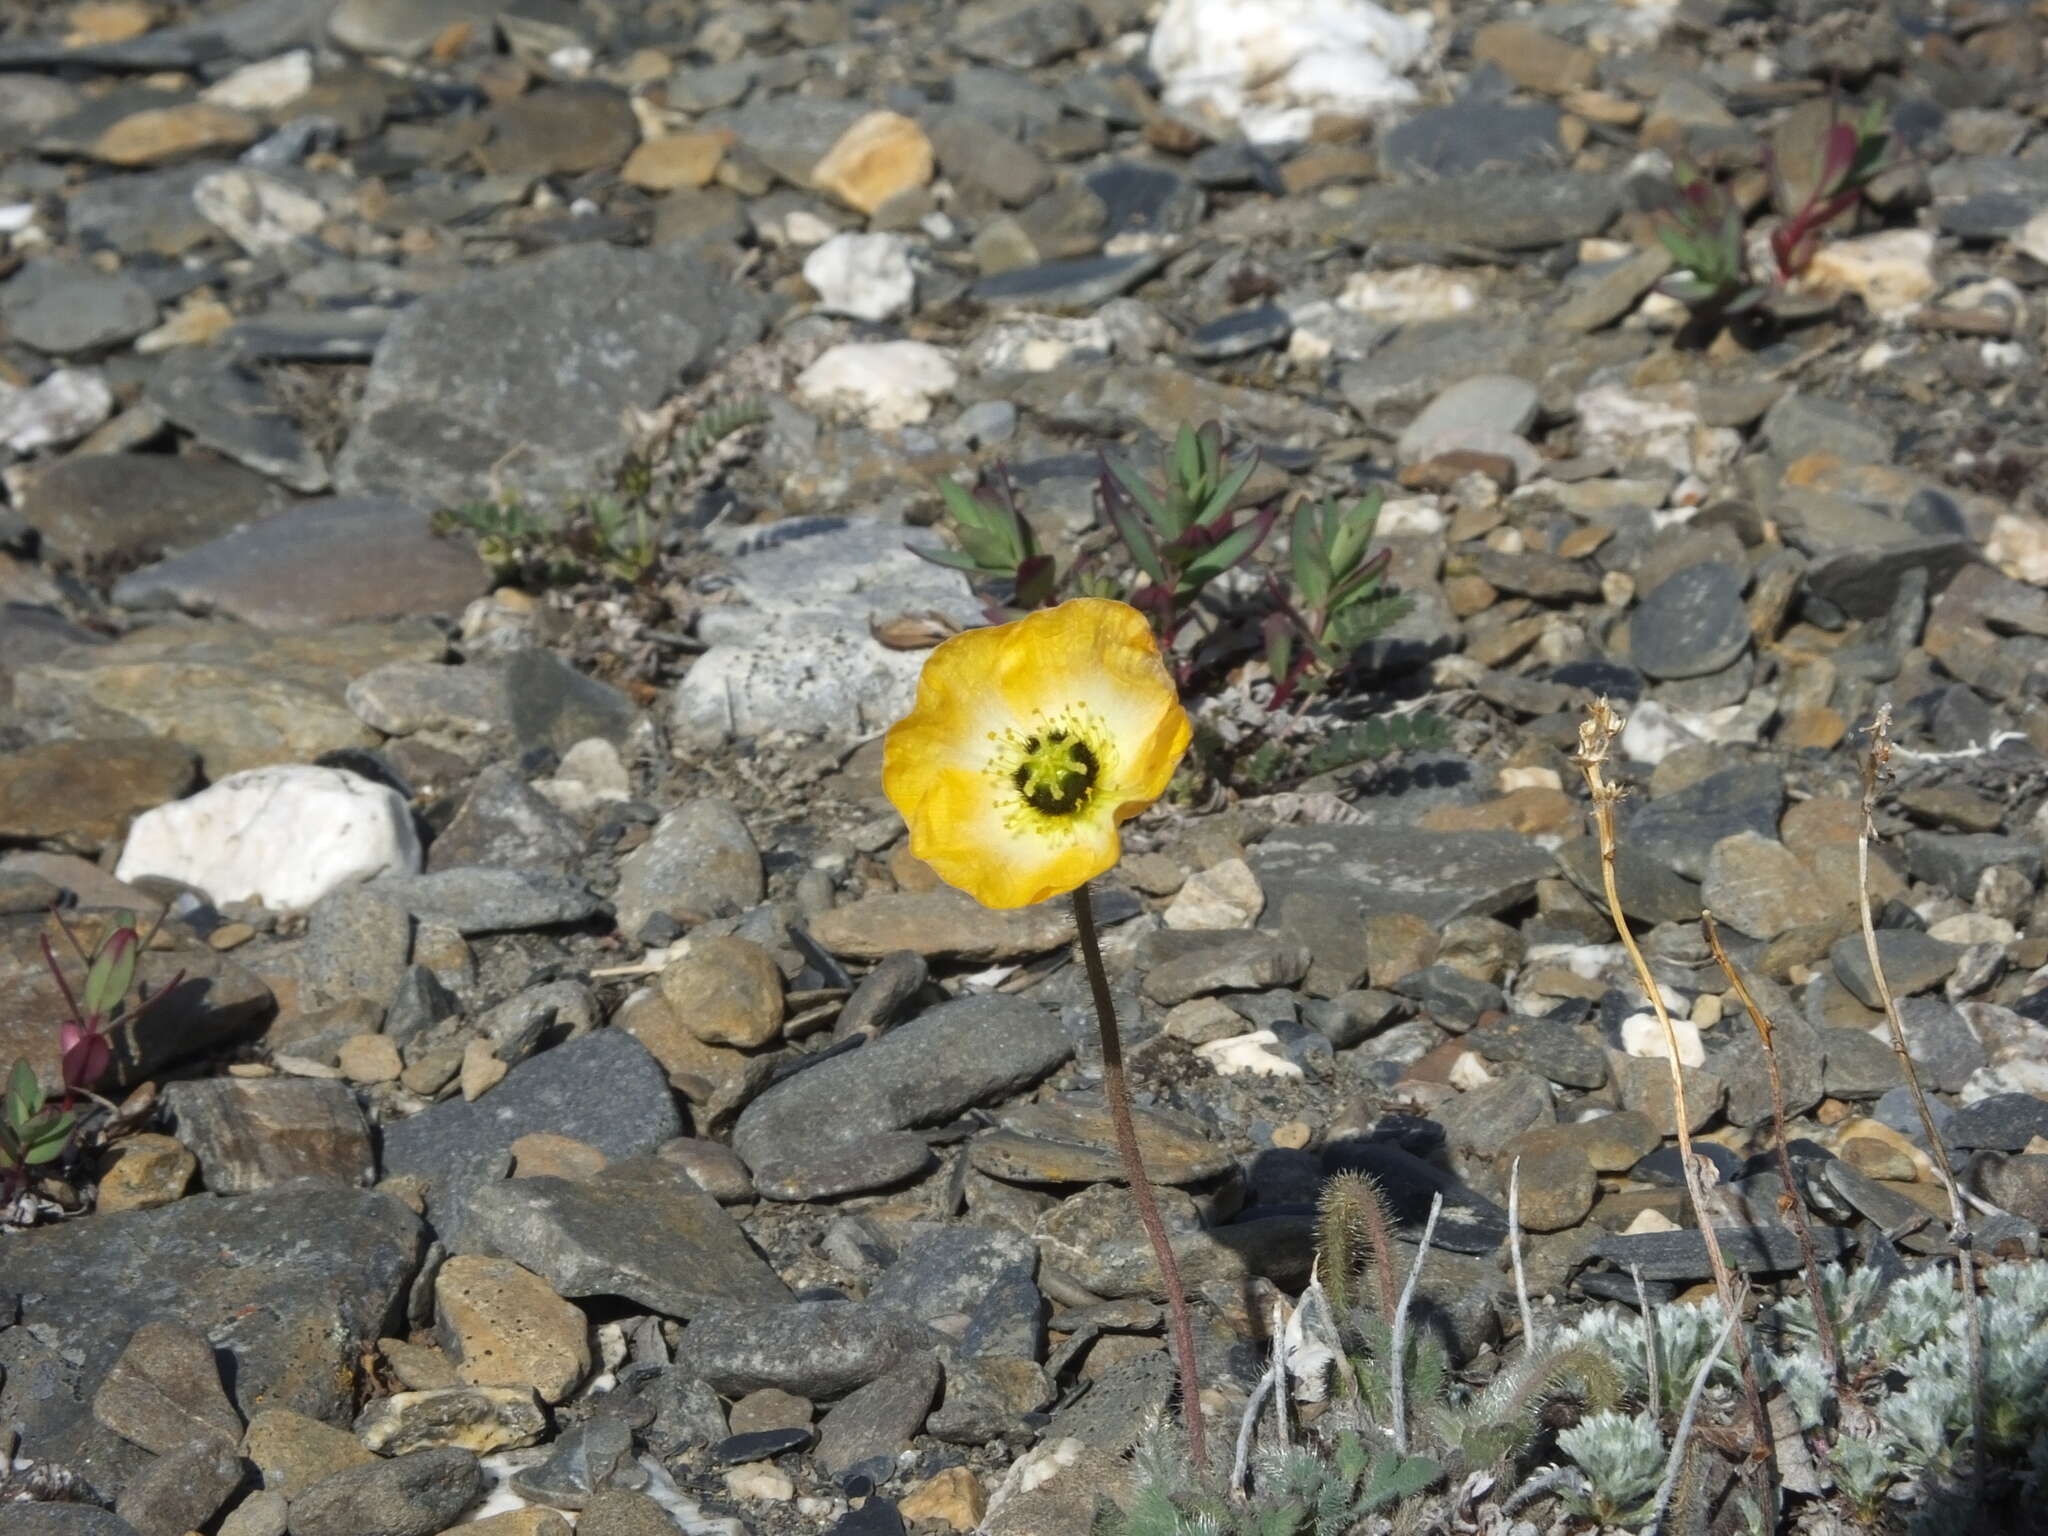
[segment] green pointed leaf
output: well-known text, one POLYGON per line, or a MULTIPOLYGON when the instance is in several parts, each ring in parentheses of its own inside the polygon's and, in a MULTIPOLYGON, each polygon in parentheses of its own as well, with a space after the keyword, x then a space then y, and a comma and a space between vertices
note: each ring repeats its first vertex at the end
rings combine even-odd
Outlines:
POLYGON ((25 1060, 17 1059, 9 1076, 4 1102, 4 1114, 7 1125, 18 1127, 26 1125, 40 1108, 44 1097, 37 1075, 25 1060))
POLYGON ((985 507, 970 489, 949 478, 942 478, 938 483, 938 489, 949 513, 962 526, 991 532, 995 526, 995 521, 989 508, 985 507))
POLYGON ((89 967, 84 987, 84 1005, 89 1015, 104 1019, 115 1015, 133 983, 140 951, 140 937, 133 924, 115 929, 98 948, 89 967))
POLYGON ((35 1127, 24 1137, 23 1162, 31 1165, 47 1163, 60 1156, 68 1143, 75 1121, 75 1115, 66 1111, 35 1127))
POLYGON ((1305 500, 1298 505, 1294 514, 1290 555, 1297 598, 1310 609, 1322 607, 1329 591, 1329 564, 1313 505, 1305 500))
POLYGON ((910 552, 922 559, 934 564, 967 572, 980 572, 982 568, 971 556, 962 552, 939 548, 938 549, 906 545, 910 552))
POLYGON ((1129 501, 1121 497, 1105 497, 1105 502, 1114 524, 1131 557, 1151 583, 1160 587, 1169 586, 1169 579, 1158 549, 1151 534, 1129 501))
POLYGON ((1187 563, 1182 572, 1181 590, 1185 592, 1198 588, 1236 566, 1254 550, 1270 530, 1274 518, 1270 515, 1262 515, 1250 519, 1227 535, 1202 551, 1187 563))
POLYGON ((1258 457, 1254 454, 1228 476, 1217 487, 1194 520, 1199 525, 1206 525, 1227 513, 1235 500, 1258 466, 1258 457))

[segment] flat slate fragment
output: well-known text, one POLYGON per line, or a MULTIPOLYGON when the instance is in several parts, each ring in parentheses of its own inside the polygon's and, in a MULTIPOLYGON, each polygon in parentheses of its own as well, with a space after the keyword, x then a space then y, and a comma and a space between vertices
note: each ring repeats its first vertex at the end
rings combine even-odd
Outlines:
POLYGON ((1557 874, 1556 859, 1546 850, 1519 835, 1503 832, 1430 833, 1413 827, 1322 825, 1277 828, 1248 853, 1247 859, 1267 896, 1267 913, 1277 913, 1285 896, 1303 892, 1337 903, 1362 917, 1382 912, 1410 912, 1435 925, 1466 915, 1493 915, 1531 896, 1537 880, 1557 874))
MULTIPOLYGON (((1694 1230, 1669 1232, 1603 1235, 1592 1244, 1592 1253, 1625 1269, 1639 1265, 1646 1280, 1700 1280, 1713 1274, 1704 1239, 1694 1230)), ((1803 1263, 1798 1236, 1790 1227, 1773 1225, 1716 1229, 1724 1257, 1733 1270, 1749 1273, 1782 1273, 1797 1269, 1803 1263)), ((1824 1262, 1842 1259, 1854 1245, 1850 1234, 1842 1228, 1815 1226, 1813 1234, 1818 1257, 1824 1262)))

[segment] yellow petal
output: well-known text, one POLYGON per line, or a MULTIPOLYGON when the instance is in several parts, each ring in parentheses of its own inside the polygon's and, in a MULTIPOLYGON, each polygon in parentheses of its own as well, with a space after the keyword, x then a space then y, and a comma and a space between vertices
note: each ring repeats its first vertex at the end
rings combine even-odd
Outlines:
POLYGON ((1059 842, 1013 829, 1006 824, 986 775, 951 769, 929 777, 915 810, 908 816, 912 854, 929 865, 942 879, 991 908, 1012 908, 1034 904, 1067 892, 1115 866, 1121 850, 1114 820, 1106 815, 1076 821, 1059 842))

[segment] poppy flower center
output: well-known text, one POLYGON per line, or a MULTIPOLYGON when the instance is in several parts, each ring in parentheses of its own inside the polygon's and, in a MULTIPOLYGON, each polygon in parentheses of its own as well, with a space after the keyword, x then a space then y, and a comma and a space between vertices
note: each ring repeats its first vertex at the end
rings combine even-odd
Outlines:
POLYGON ((991 734, 991 753, 985 769, 1007 803, 1003 817, 1012 829, 1064 841, 1079 823, 1088 819, 1115 764, 1114 744, 1104 723, 1085 707, 1070 706, 991 734))
POLYGON ((1096 752, 1079 736, 1063 728, 1052 728, 1041 734, 1028 735, 1023 744, 1024 754, 1011 773, 1012 783, 1028 805, 1042 814, 1056 816, 1071 815, 1085 804, 1097 780, 1101 767, 1096 752))

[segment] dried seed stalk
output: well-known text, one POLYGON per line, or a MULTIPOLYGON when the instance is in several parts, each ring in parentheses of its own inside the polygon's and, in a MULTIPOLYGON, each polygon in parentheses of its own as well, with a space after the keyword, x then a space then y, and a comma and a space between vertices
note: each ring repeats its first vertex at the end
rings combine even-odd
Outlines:
POLYGON ((1774 1441, 1756 1373, 1748 1330, 1740 1322, 1739 1297, 1706 1201, 1703 1162, 1693 1153, 1689 1113, 1676 1033, 1659 988, 1630 929, 1620 902, 1615 866, 1618 848, 1615 809, 1625 790, 1607 782, 1604 772, 1611 749, 1626 723, 1601 696, 1588 707, 1588 717, 1579 727, 1579 749, 1573 759, 1586 778, 1600 853, 1603 885, 1611 921, 1633 966, 1640 985, 1662 1027, 1667 1050, 1675 1121, 1683 1174, 1725 1314, 1734 1321, 1741 1342, 1737 1354, 1765 1487, 1764 1507, 1775 1510, 1776 1475, 1770 1464, 1774 1441))

